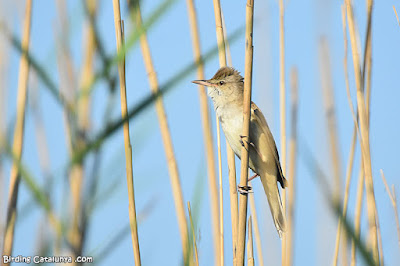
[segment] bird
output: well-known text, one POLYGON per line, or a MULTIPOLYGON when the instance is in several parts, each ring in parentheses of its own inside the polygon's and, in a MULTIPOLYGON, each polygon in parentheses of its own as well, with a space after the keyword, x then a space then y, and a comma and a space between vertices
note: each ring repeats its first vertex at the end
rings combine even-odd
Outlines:
POLYGON ((249 136, 242 136, 243 116, 244 79, 237 70, 231 67, 221 67, 210 80, 194 80, 193 83, 206 86, 208 96, 212 99, 215 111, 223 130, 225 136, 230 146, 240 160, 243 141, 247 141, 248 145, 249 159, 249 167, 255 174, 255 176, 259 176, 269 203, 270 209, 274 224, 280 238, 286 230, 286 219, 279 192, 278 181, 283 190, 288 186, 288 182, 283 175, 278 152, 275 142, 264 115, 255 103, 251 102, 250 121, 250 131, 249 136))

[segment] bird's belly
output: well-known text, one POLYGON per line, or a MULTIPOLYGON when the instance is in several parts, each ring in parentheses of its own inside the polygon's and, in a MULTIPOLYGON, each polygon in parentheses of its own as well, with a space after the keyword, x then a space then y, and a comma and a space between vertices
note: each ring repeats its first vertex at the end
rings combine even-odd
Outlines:
MULTIPOLYGON (((225 119, 221 119, 221 125, 224 132, 226 138, 230 146, 236 155, 240 160, 241 156, 242 141, 248 141, 248 138, 243 138, 239 137, 243 134, 242 130, 243 123, 242 116, 235 116, 239 118, 237 119, 229 119, 223 120, 225 119)), ((255 173, 255 166, 256 154, 252 154, 254 150, 250 149, 249 160, 249 166, 255 173)))
POLYGON ((240 158, 241 148, 242 147, 241 142, 242 128, 243 123, 242 122, 241 116, 235 116, 239 118, 229 118, 231 119, 224 118, 220 119, 221 121, 221 125, 224 132, 226 138, 232 149, 239 158, 240 158))

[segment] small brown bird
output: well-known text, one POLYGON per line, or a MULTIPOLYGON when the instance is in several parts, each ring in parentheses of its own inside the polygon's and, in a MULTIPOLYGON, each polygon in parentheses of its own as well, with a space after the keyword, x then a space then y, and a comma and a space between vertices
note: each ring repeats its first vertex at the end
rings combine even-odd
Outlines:
POLYGON ((240 159, 243 141, 249 142, 249 166, 252 171, 260 176, 269 204, 274 223, 280 237, 286 229, 286 220, 284 214, 277 184, 278 181, 283 189, 287 186, 287 181, 282 173, 279 157, 275 142, 264 116, 258 107, 252 101, 251 106, 250 129, 250 134, 249 138, 242 136, 243 116, 244 80, 238 71, 230 67, 222 67, 210 80, 195 80, 194 83, 206 86, 208 89, 208 94, 213 101, 215 110, 218 117, 227 140, 234 152, 240 159))

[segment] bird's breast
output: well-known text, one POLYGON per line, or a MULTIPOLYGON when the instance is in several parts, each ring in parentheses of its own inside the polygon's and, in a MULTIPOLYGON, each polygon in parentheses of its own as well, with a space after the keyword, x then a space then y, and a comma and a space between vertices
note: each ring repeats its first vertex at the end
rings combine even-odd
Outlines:
POLYGON ((240 135, 241 137, 242 133, 243 118, 241 113, 236 114, 232 114, 228 113, 229 114, 223 114, 219 116, 221 123, 222 128, 224 132, 226 138, 232 149, 238 157, 240 157, 241 151, 241 140, 240 135))

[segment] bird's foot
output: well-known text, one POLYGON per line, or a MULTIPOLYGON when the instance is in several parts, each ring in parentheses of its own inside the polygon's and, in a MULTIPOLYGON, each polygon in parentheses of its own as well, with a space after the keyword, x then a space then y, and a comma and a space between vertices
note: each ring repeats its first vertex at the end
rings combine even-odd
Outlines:
POLYGON ((244 186, 238 185, 237 188, 238 192, 243 195, 250 194, 248 193, 253 193, 252 188, 251 186, 244 186))
POLYGON ((240 140, 241 146, 244 147, 248 152, 248 150, 244 144, 243 140, 240 140))
POLYGON ((259 176, 259 174, 255 173, 257 174, 255 174, 248 179, 248 183, 249 182, 259 176))

